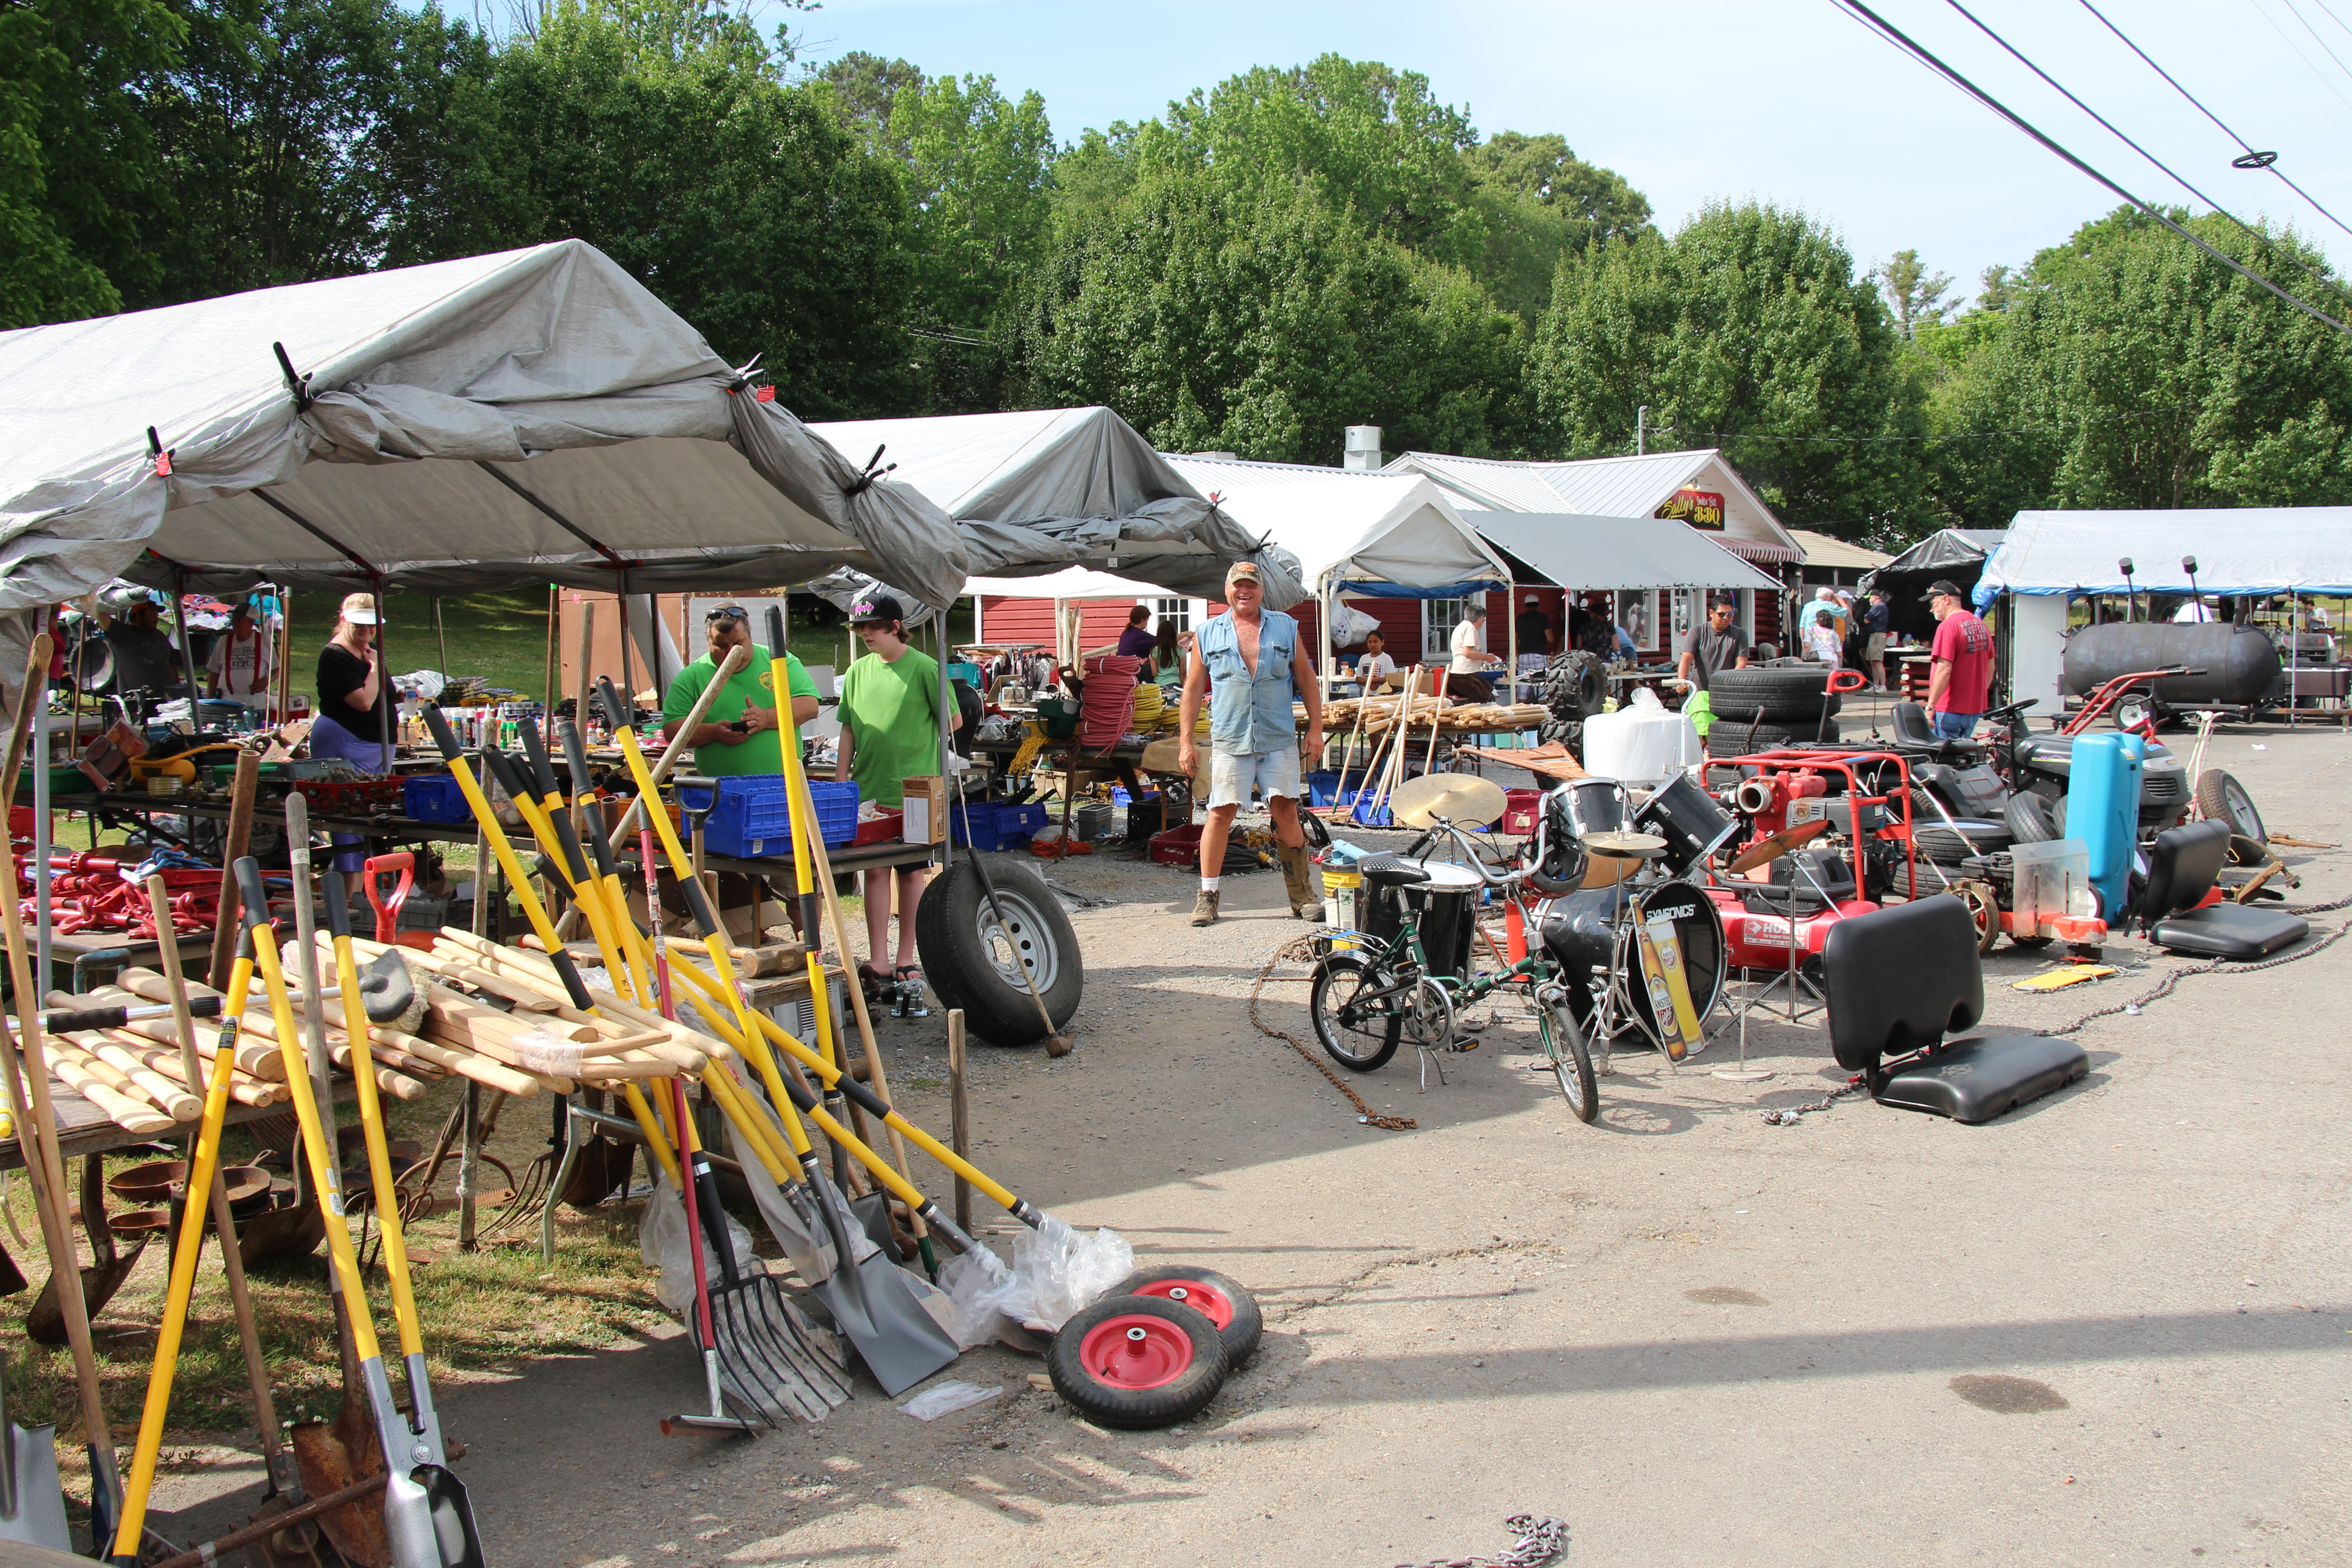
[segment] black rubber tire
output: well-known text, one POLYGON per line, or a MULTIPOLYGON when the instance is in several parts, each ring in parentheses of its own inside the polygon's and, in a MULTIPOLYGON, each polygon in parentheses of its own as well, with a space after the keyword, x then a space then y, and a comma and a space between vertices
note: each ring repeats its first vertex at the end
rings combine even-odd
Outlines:
POLYGON ((1109 1296, 1075 1313, 1055 1334, 1045 1353, 1046 1369, 1058 1394, 1085 1417, 1101 1426, 1126 1429, 1149 1429, 1175 1425, 1205 1407, 1223 1385, 1229 1370, 1223 1341, 1209 1319, 1195 1309, 1152 1296, 1109 1296), (1192 1360, 1173 1381, 1153 1388, 1127 1388, 1107 1382, 1085 1365, 1081 1354, 1087 1331, 1109 1320, 1129 1314, 1163 1320, 1186 1337, 1192 1348, 1192 1360))
POLYGON ((2238 834, 2232 834, 2228 847, 2229 856, 2233 863, 2242 867, 2256 867, 2268 864, 2272 853, 2266 846, 2238 834))
POLYGON ((1914 840, 1917 854, 1942 866, 1956 866, 1970 856, 1996 853, 2012 848, 2014 838, 2006 825, 1984 822, 1979 819, 1956 818, 1960 826, 1968 830, 1966 837, 1939 823, 1933 826, 1920 826, 1915 821, 1914 840))
POLYGON ((1372 983, 1370 966, 1360 954, 1335 953, 1319 962, 1310 985, 1308 1005, 1318 1040, 1331 1058, 1353 1072, 1373 1071, 1389 1062, 1402 1041, 1402 1016, 1391 1016, 1380 1037, 1340 1030, 1336 1011, 1356 990, 1372 983), (1351 988, 1334 994, 1341 984, 1351 988), (1369 1053, 1362 1048, 1369 1042, 1369 1053))
POLYGON ((1704 742, 1707 755, 1715 757, 1729 757, 1821 740, 1837 741, 1841 734, 1839 720, 1832 718, 1795 728, 1771 723, 1717 719, 1704 742))
POLYGON ((2011 795, 2004 808, 2004 822, 2014 843, 2036 843, 2054 841, 2062 837, 2048 800, 2029 792, 2011 795))
POLYGON ((1598 1089, 1582 1026, 1570 1008, 1562 1007, 1556 1010, 1547 1008, 1538 1017, 1539 1032, 1552 1050, 1551 1060, 1556 1079, 1571 1111, 1581 1123, 1591 1124, 1598 1113, 1598 1089))
POLYGON ((1559 719, 1580 721, 1601 711, 1608 691, 1605 667, 1597 656, 1582 650, 1572 650, 1556 657, 1547 668, 1542 680, 1545 703, 1559 719))
POLYGON ((1801 702, 1758 704, 1746 699, 1733 699, 1719 702, 1711 701, 1711 710, 1717 721, 1745 721, 1759 719, 1767 723, 1781 724, 1795 729, 1805 729, 1825 713, 1835 715, 1842 710, 1842 697, 1832 695, 1823 700, 1801 702))
POLYGON ((1740 704, 1752 711, 1756 706, 1799 709, 1807 711, 1818 711, 1826 696, 1830 672, 1818 664, 1752 666, 1717 672, 1709 677, 1708 688, 1717 713, 1727 712, 1726 703, 1740 704))
MULTIPOLYGON (((948 869, 931 879, 917 910, 918 947, 927 979, 944 1009, 962 1009, 971 1030, 989 1044, 1011 1047, 1036 1044, 1050 1033, 1007 950, 997 950, 982 927, 997 927, 985 895, 967 856, 960 854, 948 869)), ((1059 901, 1030 869, 1008 862, 989 870, 1014 940, 1045 972, 1038 984, 1055 1032, 1064 1027, 1077 1009, 1083 988, 1083 964, 1076 932, 1059 901)))
POLYGON ((1225 1347, 1229 1372, 1240 1370, 1255 1353, 1263 1334, 1263 1314, 1248 1291, 1227 1275, 1196 1265, 1172 1264, 1142 1268, 1129 1275, 1108 1293, 1114 1297, 1143 1293, 1145 1287, 1171 1283, 1194 1282, 1213 1288, 1231 1303, 1231 1321, 1217 1331, 1225 1347))
MULTIPOLYGON (((2199 810, 2205 818, 2227 823, 2233 836, 2249 839, 2258 846, 2267 846, 2267 831, 2248 791, 2234 776, 2221 769, 2208 769, 2197 780, 2195 797, 2199 810)), ((2252 860, 2242 858, 2232 845, 2232 858, 2240 865, 2256 865, 2267 862, 2267 852, 2252 860)))

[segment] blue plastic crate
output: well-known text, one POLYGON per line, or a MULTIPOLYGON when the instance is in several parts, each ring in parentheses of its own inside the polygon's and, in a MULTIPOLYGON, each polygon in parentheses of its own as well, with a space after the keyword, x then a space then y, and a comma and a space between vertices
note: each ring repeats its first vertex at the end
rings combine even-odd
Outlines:
POLYGON ((1015 804, 972 803, 968 809, 970 837, 966 839, 966 808, 951 806, 950 814, 950 834, 957 844, 969 842, 976 848, 992 851, 1020 847, 1052 820, 1052 808, 1045 802, 1015 804))
POLYGON ((456 779, 446 773, 412 774, 404 782, 404 811, 408 817, 417 821, 452 824, 471 820, 472 813, 456 779))
POLYGON ((1393 820, 1386 802, 1366 812, 1379 792, 1376 787, 1350 791, 1337 803, 1348 806, 1348 819, 1363 826, 1384 827, 1393 826, 1393 820))
MULTIPOLYGON (((787 786, 782 775, 754 774, 724 777, 718 781, 717 800, 704 826, 706 846, 711 852, 741 858, 790 857, 791 824, 787 786)), ((860 795, 855 783, 809 781, 822 841, 828 847, 845 846, 854 842, 860 795)), ((682 786, 680 803, 696 811, 710 804, 711 790, 682 786)))
POLYGON ((1308 805, 1325 807, 1335 805, 1340 775, 1337 771, 1318 771, 1307 772, 1302 777, 1308 792, 1308 805))

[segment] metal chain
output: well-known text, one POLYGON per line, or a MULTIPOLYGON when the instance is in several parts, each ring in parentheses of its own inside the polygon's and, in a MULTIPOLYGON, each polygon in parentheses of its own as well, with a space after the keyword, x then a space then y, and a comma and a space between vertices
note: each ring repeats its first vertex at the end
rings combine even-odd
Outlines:
POLYGON ((1360 1122, 1386 1130, 1402 1131, 1417 1129, 1414 1118, 1379 1114, 1306 1045, 1291 1034, 1267 1025, 1259 1016, 1258 1008, 1262 988, 1276 966, 1285 962, 1314 962, 1317 933, 1306 933, 1288 942, 1276 951, 1255 978, 1247 1008, 1250 1021, 1264 1034, 1287 1042, 1308 1064, 1316 1068, 1358 1110, 1360 1122))
POLYGON ((1556 1517, 1523 1513, 1512 1515, 1504 1522, 1519 1538, 1511 1551, 1498 1555, 1452 1558, 1414 1564, 1400 1564, 1397 1568, 1546 1568, 1565 1553, 1570 1541, 1567 1522, 1556 1517))
POLYGON ((2326 950, 2352 931, 2352 921, 2348 921, 2315 943, 2297 952, 2257 963, 2241 963, 2224 958, 2173 970, 2155 987, 2125 1002, 2092 1012, 2061 1026, 2041 1032, 2053 1037, 2070 1035, 2102 1017, 2124 1014, 2136 1014, 2146 1006, 2171 994, 2180 980, 2195 975, 2217 973, 2245 973, 2278 967, 2305 959, 2326 950))
POLYGON ((1829 1110, 1840 1100, 1863 1092, 1866 1083, 1864 1076, 1856 1074, 1843 1086, 1831 1091, 1821 1100, 1792 1107, 1779 1108, 1763 1111, 1763 1119, 1768 1125, 1797 1125, 1805 1114, 1829 1110))

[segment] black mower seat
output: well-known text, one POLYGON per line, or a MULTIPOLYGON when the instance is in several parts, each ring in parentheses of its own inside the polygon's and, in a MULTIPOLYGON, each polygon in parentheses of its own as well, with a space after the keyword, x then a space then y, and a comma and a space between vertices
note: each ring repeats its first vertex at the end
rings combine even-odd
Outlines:
POLYGON ((2308 935, 2309 921, 2284 912, 2226 902, 2197 909, 2214 885, 2228 852, 2231 829, 2225 821, 2207 820, 2172 828, 2158 835, 2147 851, 2147 880, 2137 910, 2151 940, 2171 952, 2242 961, 2263 957, 2308 935))
POLYGON ((1941 1115, 1967 1123, 1985 1122, 2084 1076, 2087 1056, 2073 1042, 2046 1036, 1985 1035, 1945 1042, 1947 1032, 1971 1027, 1983 1014, 1984 988, 1974 920, 1957 898, 1930 897, 1842 921, 1831 931, 1822 953, 1832 1050, 1841 1067, 1864 1075, 1874 1097, 1882 1104, 1941 1115), (1888 1053, 1906 1057, 1889 1072, 1880 1066, 1888 1053))
POLYGON ((1932 750, 1942 742, 1935 734, 1923 705, 1916 701, 1899 700, 1893 704, 1891 713, 1892 744, 1896 748, 1907 750, 1932 750))
POLYGON ((1367 886, 1375 889, 1401 888, 1427 882, 1430 879, 1428 872, 1421 865, 1398 856, 1382 854, 1370 857, 1360 862, 1358 868, 1367 886))

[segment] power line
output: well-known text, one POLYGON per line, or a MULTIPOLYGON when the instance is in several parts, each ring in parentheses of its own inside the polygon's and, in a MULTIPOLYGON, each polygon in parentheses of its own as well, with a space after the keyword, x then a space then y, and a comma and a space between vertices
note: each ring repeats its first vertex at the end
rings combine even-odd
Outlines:
POLYGON ((2042 427, 2024 427, 1922 435, 1887 435, 1863 437, 1759 434, 1665 428, 1665 435, 1707 439, 1719 443, 1751 441, 1801 444, 1831 444, 1852 445, 1912 442, 1923 443, 2038 436, 2063 436, 2069 428, 2084 429, 2104 426, 2129 423, 2158 415, 2194 410, 2196 404, 2154 406, 2105 418, 2084 420, 2042 427))
POLYGON ((1835 0, 1898 47, 1929 67, 2080 172, 2124 199, 2202 252, 2306 314, 2352 338, 2352 328, 2240 263, 2063 147, 1859 0, 1835 0))
POLYGON ((2313 207, 2348 234, 2352 229, 2275 166, 2275 153, 2261 153, 2210 110, 2168 72, 2162 68, 2089 0, 2080 0, 2085 9, 2194 107, 2241 146, 2246 157, 2236 162, 2238 167, 2261 167, 2268 170, 2313 207))
POLYGON ((2352 67, 2347 67, 2344 60, 2324 39, 2294 4, 2294 0, 2283 0, 2289 11, 2313 37, 2315 41, 2347 76, 2352 76, 2352 67))
POLYGON ((2260 5, 2259 0, 2247 0, 2248 5, 2259 14, 2320 82, 2348 109, 2352 109, 2352 102, 2311 60, 2268 11, 2260 5))

